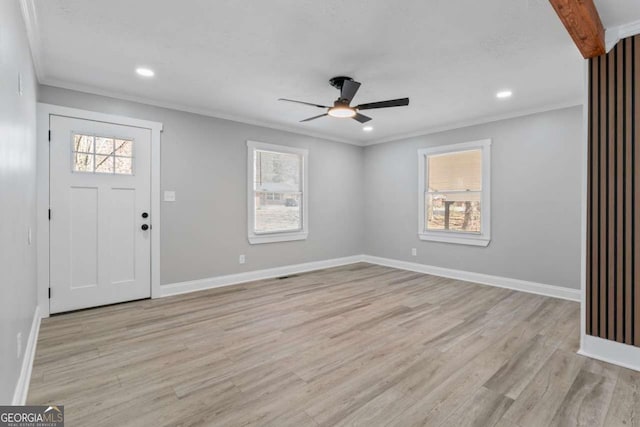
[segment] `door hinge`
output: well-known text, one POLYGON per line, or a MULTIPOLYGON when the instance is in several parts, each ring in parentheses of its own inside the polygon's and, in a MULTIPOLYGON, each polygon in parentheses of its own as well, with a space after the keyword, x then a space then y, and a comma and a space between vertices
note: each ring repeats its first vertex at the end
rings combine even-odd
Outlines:
POLYGON ((48 219, 51 220, 51 209, 48 209, 48 219))
POLYGON ((48 291, 48 298, 51 299, 51 289, 49 286, 48 291))
POLYGON ((48 140, 50 143, 51 139, 51 130, 49 130, 48 133, 48 140))

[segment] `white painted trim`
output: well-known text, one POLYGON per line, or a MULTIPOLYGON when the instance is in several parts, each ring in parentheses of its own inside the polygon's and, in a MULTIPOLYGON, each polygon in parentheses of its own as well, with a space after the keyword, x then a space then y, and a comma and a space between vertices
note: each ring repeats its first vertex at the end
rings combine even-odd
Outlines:
POLYGON ((584 336, 578 354, 637 371, 640 371, 640 348, 625 344, 592 336, 584 336))
POLYGON ((550 104, 532 108, 513 111, 508 113, 482 117, 475 119, 463 120, 446 124, 429 127, 421 130, 398 134, 364 143, 360 145, 368 146, 386 143, 399 141, 410 138, 427 136, 451 130, 455 130, 505 120, 528 116, 546 112, 564 109, 583 105, 581 100, 575 100, 562 103, 550 104))
POLYGON ((491 143, 491 139, 487 139, 454 144, 441 145, 417 150, 418 158, 418 235, 420 240, 487 247, 491 240, 491 143), (446 231, 427 231, 425 214, 426 210, 424 195, 427 189, 428 162, 425 157, 436 155, 461 152, 478 149, 482 150, 482 211, 481 232, 477 234, 446 231))
POLYGON ((37 343, 41 321, 40 308, 36 306, 34 314, 27 344, 24 352, 20 374, 15 388, 12 401, 12 405, 25 405, 28 393, 37 343))
POLYGON ((271 268, 241 273, 219 276, 203 279, 162 285, 162 297, 188 293, 249 282, 268 279, 317 270, 363 262, 364 254, 346 257, 271 268))
POLYGON ((195 280, 170 284, 162 285, 162 297, 182 294, 254 281, 267 279, 356 263, 363 262, 404 270, 411 271, 475 283, 509 289, 573 301, 580 301, 580 290, 497 276, 451 269, 404 261, 368 255, 356 255, 346 257, 285 266, 195 280))
POLYGON ((38 81, 44 85, 113 98, 158 107, 197 114, 210 117, 299 134, 325 140, 359 146, 368 146, 397 141, 413 137, 425 136, 451 130, 490 123, 498 121, 527 116, 582 105, 580 101, 574 100, 561 103, 556 103, 499 114, 434 126, 415 131, 393 135, 384 138, 367 141, 358 141, 337 137, 292 126, 250 119, 204 108, 194 107, 117 92, 45 77, 38 81))
POLYGON ((149 129, 151 133, 151 211, 152 215, 151 244, 151 297, 156 298, 161 295, 160 282, 160 241, 161 219, 160 202, 161 198, 160 177, 160 155, 161 134, 163 127, 162 123, 119 116, 42 103, 37 103, 37 212, 37 240, 38 282, 37 295, 42 317, 49 317, 49 301, 48 297, 49 279, 49 222, 48 218, 49 200, 49 147, 48 134, 50 122, 49 117, 53 115, 83 119, 149 129))
POLYGON ((468 233, 458 233, 442 231, 443 232, 432 231, 428 232, 422 232, 418 234, 419 239, 425 241, 439 242, 443 243, 458 244, 484 247, 488 246, 491 240, 480 235, 468 233))
POLYGON ((443 277, 475 283, 503 288, 573 301, 580 301, 580 290, 574 289, 503 277, 452 269, 410 262, 367 255, 364 255, 363 261, 368 263, 443 277))
POLYGON ((621 40, 625 38, 640 34, 640 20, 621 25, 615 27, 607 28, 605 32, 605 39, 606 51, 608 52, 621 40))
POLYGON ((308 238, 309 228, 308 179, 309 161, 309 151, 302 148, 272 144, 248 140, 247 143, 247 208, 248 212, 247 219, 248 240, 250 244, 259 244, 300 240, 308 238), (255 201, 253 184, 254 180, 254 150, 262 150, 283 153, 291 153, 301 156, 302 160, 302 229, 291 232, 281 232, 258 234, 254 233, 255 213, 255 201))
POLYGON ((347 139, 328 135, 322 133, 291 126, 262 121, 225 113, 220 111, 197 107, 193 107, 171 102, 162 101, 149 98, 126 94, 115 91, 107 90, 45 77, 39 80, 41 84, 85 93, 103 96, 163 108, 206 116, 255 126, 284 131, 300 135, 308 136, 334 142, 346 143, 351 145, 364 146, 362 142, 347 139))
POLYGON ((31 56, 38 82, 44 80, 44 70, 41 59, 42 55, 41 39, 35 5, 34 0, 19 0, 23 19, 24 20, 28 41, 30 46, 31 56))

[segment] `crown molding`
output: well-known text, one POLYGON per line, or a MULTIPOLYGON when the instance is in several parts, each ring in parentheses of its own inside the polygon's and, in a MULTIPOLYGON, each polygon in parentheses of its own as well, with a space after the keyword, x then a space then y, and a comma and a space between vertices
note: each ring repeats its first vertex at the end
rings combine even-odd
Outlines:
POLYGON ((42 81, 45 77, 42 62, 42 57, 41 40, 35 6, 34 0, 19 0, 20 7, 26 30, 27 37, 30 48, 33 64, 38 81, 42 81))
POLYGON ((344 143, 357 146, 363 146, 363 143, 351 140, 330 136, 315 132, 305 131, 295 127, 250 119, 204 108, 190 107, 185 105, 157 100, 93 87, 50 78, 44 78, 39 82, 44 85, 61 88, 96 95, 168 109, 191 113, 250 125, 263 127, 321 139, 328 141, 344 143))
POLYGON ((583 105, 583 100, 575 100, 563 103, 551 104, 533 108, 520 110, 508 113, 483 117, 479 118, 454 122, 448 124, 426 128, 421 130, 397 135, 368 142, 362 144, 368 146, 398 141, 410 138, 430 135, 451 130, 459 129, 504 120, 532 115, 545 112, 563 109, 583 105))
MULTIPOLYGON (((92 86, 74 83, 59 79, 47 77, 44 70, 42 56, 41 39, 35 5, 35 0, 19 0, 28 38, 37 79, 40 84, 127 101, 200 115, 307 136, 328 141, 344 143, 362 147, 397 141, 413 137, 424 136, 441 132, 503 120, 576 106, 583 104, 582 100, 549 105, 507 113, 454 122, 442 125, 425 128, 421 130, 398 134, 371 141, 359 141, 327 135, 323 133, 304 130, 297 127, 252 119, 205 108, 195 107, 112 91, 92 86)), ((612 46, 621 38, 640 33, 640 21, 606 30, 607 40, 616 39, 612 46)))
POLYGON ((606 51, 608 52, 621 40, 625 38, 640 34, 640 20, 628 23, 618 26, 606 29, 605 34, 605 39, 606 51))

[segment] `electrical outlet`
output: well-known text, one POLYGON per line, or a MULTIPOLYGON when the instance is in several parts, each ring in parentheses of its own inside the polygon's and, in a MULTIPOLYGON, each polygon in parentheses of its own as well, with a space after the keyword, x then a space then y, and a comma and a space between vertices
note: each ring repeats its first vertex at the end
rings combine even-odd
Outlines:
POLYGON ((239 256, 239 264, 245 264, 246 260, 245 255, 243 254, 239 256))
POLYGON ((21 357, 22 353, 22 334, 20 331, 17 335, 17 357, 18 359, 21 357))
POLYGON ((417 248, 412 248, 411 252, 412 256, 417 256, 417 248))

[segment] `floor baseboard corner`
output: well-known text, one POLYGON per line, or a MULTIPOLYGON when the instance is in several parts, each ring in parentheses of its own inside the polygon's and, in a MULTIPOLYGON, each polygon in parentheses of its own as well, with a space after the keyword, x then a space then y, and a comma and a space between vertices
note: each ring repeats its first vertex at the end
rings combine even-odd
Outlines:
POLYGON ((14 392, 12 401, 12 405, 25 405, 27 398, 30 382, 35 355, 40 326, 41 322, 40 307, 36 306, 34 313, 32 324, 27 344, 24 353, 20 373, 14 392))
POLYGON ((373 264, 438 276, 480 284, 498 287, 562 299, 578 302, 582 299, 580 290, 510 278, 452 269, 399 260, 368 255, 364 255, 364 261, 373 264))
POLYGON ((581 342, 581 347, 577 353, 584 356, 640 372, 640 347, 637 347, 588 335, 583 335, 581 342))

